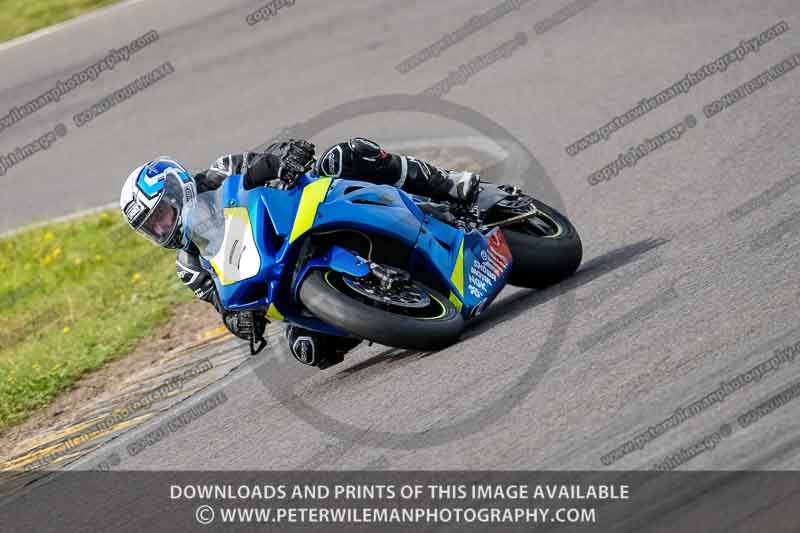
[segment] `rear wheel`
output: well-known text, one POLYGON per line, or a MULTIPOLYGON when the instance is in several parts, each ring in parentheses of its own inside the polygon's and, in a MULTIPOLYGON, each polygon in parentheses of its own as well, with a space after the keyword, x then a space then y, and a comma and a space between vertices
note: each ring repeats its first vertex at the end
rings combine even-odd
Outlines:
POLYGON ((576 229, 566 217, 550 206, 527 195, 522 195, 513 200, 513 209, 503 209, 502 201, 498 206, 498 221, 530 210, 530 206, 536 207, 537 215, 519 223, 509 225, 502 228, 513 257, 513 263, 508 282, 513 285, 531 288, 543 288, 559 282, 573 274, 580 264, 582 257, 582 244, 576 229))
MULTIPOLYGON (((334 271, 313 270, 304 281, 300 289, 300 298, 303 304, 319 318, 328 323, 356 335, 385 345, 416 350, 433 350, 442 348, 457 341, 464 327, 463 318, 448 299, 433 289, 409 279, 395 279, 390 284, 386 282, 387 276, 379 277, 372 273, 360 279, 334 271)), ((382 267, 391 273, 402 272, 390 267, 382 267)))

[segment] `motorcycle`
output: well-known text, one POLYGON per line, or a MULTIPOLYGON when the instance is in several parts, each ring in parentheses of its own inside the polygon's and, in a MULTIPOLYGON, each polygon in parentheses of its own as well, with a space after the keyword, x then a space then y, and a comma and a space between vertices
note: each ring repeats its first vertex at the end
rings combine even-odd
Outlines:
POLYGON ((365 339, 390 346, 418 350, 437 350, 457 342, 466 322, 481 314, 507 284, 540 289, 565 279, 579 267, 583 250, 578 232, 564 215, 513 186, 482 183, 477 203, 469 207, 432 202, 392 187, 341 178, 319 177, 309 172, 300 177, 292 187, 268 186, 245 191, 241 174, 229 176, 219 189, 199 194, 182 230, 199 248, 203 266, 212 274, 223 306, 229 310, 263 310, 271 320, 281 320, 322 333, 365 339))

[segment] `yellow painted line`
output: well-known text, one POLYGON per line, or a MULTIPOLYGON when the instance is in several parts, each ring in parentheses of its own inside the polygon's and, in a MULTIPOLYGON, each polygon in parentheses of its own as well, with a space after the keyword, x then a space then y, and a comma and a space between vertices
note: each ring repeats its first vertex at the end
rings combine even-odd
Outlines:
MULTIPOLYGON (((88 438, 84 438, 87 434, 80 434, 40 450, 21 455, 4 463, 0 463, 0 470, 5 469, 13 469, 23 467, 28 464, 33 463, 43 457, 54 455, 59 451, 79 446, 98 439, 117 431, 123 430, 140 424, 153 416, 155 413, 145 413, 137 417, 123 421, 104 430, 92 432, 88 438), (82 440, 74 446, 67 446, 70 442, 78 439, 82 440)), ((60 458, 54 458, 53 461, 49 461, 45 464, 53 464, 60 458)))
MULTIPOLYGON (((97 445, 92 447, 69 453, 59 457, 46 465, 42 465, 41 469, 43 469, 55 465, 59 465, 84 456, 98 449, 101 445, 97 445)), ((38 469, 33 469, 21 472, 16 476, 9 478, 12 480, 24 477, 37 470, 38 469)), ((0 473, 4 467, 1 463, 0 466, 0 473)))
POLYGON ((198 347, 207 347, 219 343, 227 342, 231 336, 224 334, 217 337, 213 337, 208 339, 203 339, 184 345, 174 348, 169 354, 170 359, 176 359, 182 357, 191 356, 198 347))
MULTIPOLYGON (((179 387, 167 392, 157 399, 149 400, 144 406, 133 410, 136 411, 146 409, 157 403, 175 396, 181 393, 184 387, 179 387)), ((127 402, 126 405, 129 405, 128 410, 132 409, 137 402, 137 400, 145 399, 148 395, 154 392, 164 385, 162 384, 150 389, 144 393, 127 402)), ((111 410, 111 416, 118 415, 124 411, 126 407, 122 407, 111 410)))
POLYGON ((90 418, 51 432, 35 437, 29 440, 31 444, 31 450, 35 449, 41 446, 54 443, 54 441, 68 437, 68 436, 92 425, 103 417, 99 415, 94 417, 90 418))
POLYGON ((74 459, 82 457, 86 455, 99 448, 99 445, 90 448, 84 449, 67 454, 59 457, 50 463, 45 466, 49 467, 55 465, 59 465, 63 463, 66 463, 74 459))
POLYGON ((91 426, 108 417, 108 415, 99 414, 89 418, 39 436, 30 439, 30 450, 36 450, 41 446, 47 445, 48 449, 58 445, 62 441, 79 432, 91 426))
POLYGON ((214 328, 204 331, 199 334, 197 338, 200 340, 218 337, 223 335, 228 332, 224 325, 221 325, 214 328))

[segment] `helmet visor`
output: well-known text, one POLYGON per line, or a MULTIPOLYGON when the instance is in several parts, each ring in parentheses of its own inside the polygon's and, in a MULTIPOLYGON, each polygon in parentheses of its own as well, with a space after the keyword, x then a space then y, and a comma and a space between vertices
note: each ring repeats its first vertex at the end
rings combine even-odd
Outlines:
POLYGON ((165 179, 163 193, 156 204, 150 211, 137 230, 159 246, 163 246, 171 241, 177 230, 183 206, 183 190, 179 178, 172 173, 168 173, 165 179))

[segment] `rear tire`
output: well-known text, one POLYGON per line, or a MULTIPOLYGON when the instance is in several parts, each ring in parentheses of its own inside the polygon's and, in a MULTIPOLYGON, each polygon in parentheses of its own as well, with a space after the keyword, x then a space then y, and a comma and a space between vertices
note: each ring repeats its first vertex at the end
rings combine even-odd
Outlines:
POLYGON ((558 227, 556 235, 546 236, 539 236, 529 221, 504 227, 502 229, 513 257, 513 262, 508 284, 530 288, 544 288, 564 280, 576 271, 582 259, 582 244, 577 231, 570 221, 556 210, 540 201, 532 199, 534 204, 546 221, 558 227))
POLYGON ((416 287, 425 291, 430 298, 430 309, 423 310, 428 316, 411 316, 380 307, 350 288, 344 281, 344 275, 334 271, 313 270, 300 286, 300 300, 315 315, 322 320, 357 336, 389 346, 418 350, 437 350, 457 342, 464 326, 463 318, 448 298, 433 290, 416 282, 416 287))

